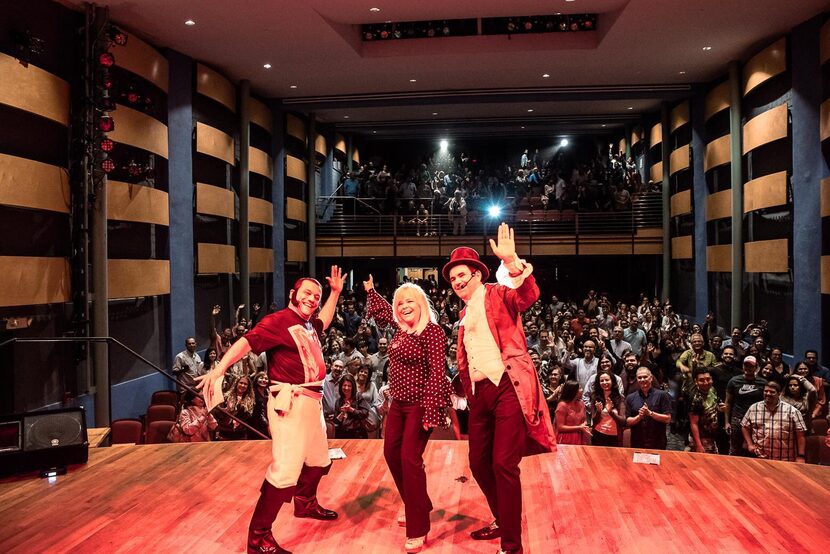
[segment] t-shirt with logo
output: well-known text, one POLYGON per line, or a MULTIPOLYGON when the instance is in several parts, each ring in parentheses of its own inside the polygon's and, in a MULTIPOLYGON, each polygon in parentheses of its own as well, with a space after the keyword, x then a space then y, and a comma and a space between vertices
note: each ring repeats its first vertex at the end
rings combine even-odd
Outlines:
POLYGON ((763 391, 767 381, 764 379, 756 376, 754 380, 750 381, 745 378, 743 374, 731 379, 727 386, 727 394, 731 395, 733 400, 731 413, 732 421, 741 420, 751 405, 755 403, 763 400, 763 391))
POLYGON ((320 381, 326 376, 326 367, 318 335, 323 331, 323 322, 318 318, 307 320, 289 308, 265 316, 245 337, 255 354, 266 352, 268 364, 268 375, 271 380, 291 384, 299 384, 320 381))

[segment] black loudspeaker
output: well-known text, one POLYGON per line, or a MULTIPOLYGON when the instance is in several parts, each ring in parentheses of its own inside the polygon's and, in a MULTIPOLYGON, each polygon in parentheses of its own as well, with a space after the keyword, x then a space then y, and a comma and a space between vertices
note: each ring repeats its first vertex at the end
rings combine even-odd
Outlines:
POLYGON ((89 446, 87 434, 85 412, 83 408, 69 408, 67 409, 48 410, 11 415, 0 416, 0 475, 48 470, 54 468, 64 468, 71 464, 87 463, 89 446))

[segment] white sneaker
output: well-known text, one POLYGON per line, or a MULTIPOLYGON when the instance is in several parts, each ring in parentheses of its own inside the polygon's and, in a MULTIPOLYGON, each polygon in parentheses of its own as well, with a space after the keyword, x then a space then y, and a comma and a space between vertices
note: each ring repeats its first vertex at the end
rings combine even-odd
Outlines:
POLYGON ((405 552, 410 553, 415 553, 420 552, 423 548, 426 542, 427 536, 425 536, 414 538, 407 538, 404 547, 405 552))
POLYGON ((404 514, 397 516, 397 524, 402 527, 406 527, 406 518, 405 514, 404 514))

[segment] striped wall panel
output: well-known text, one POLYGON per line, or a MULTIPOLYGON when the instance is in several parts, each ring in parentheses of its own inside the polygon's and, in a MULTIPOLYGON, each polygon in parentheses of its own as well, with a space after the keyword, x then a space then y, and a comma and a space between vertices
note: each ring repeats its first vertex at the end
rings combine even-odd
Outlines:
POLYGON ((746 122, 743 128, 743 155, 765 144, 785 138, 788 134, 788 107, 785 103, 768 110, 746 122))
POLYGON ((786 51, 786 39, 782 38, 777 41, 754 56, 745 64, 743 72, 743 95, 745 96, 765 82, 777 75, 786 71, 787 66, 786 51))
POLYGON ((304 144, 306 144, 307 136, 305 123, 299 118, 291 114, 286 114, 286 130, 287 134, 299 140, 304 144))
POLYGON ((273 273, 274 269, 273 259, 273 250, 269 248, 249 248, 249 271, 252 273, 273 273))
POLYGON ((266 177, 271 180, 273 176, 273 163, 271 157, 264 151, 250 146, 249 151, 249 169, 250 171, 266 177))
POLYGON ((820 286, 822 294, 830 294, 830 256, 821 256, 821 284, 820 286))
POLYGON ((685 236, 672 237, 671 242, 671 259, 693 259, 693 238, 690 234, 685 236))
POLYGON ((145 296, 156 296, 170 293, 170 265, 168 260, 144 259, 139 260, 129 259, 109 259, 108 264, 108 299, 131 298, 145 296))
POLYGON ((304 161, 288 154, 285 159, 286 175, 291 178, 296 179, 304 183, 307 183, 307 169, 304 161))
POLYGON ((766 208, 785 205, 787 202, 787 181, 788 177, 786 171, 781 171, 748 181, 744 185, 744 194, 743 205, 744 213, 766 208))
POLYGON ((250 112, 250 121, 256 124, 272 134, 273 134, 273 116, 271 112, 265 104, 254 98, 250 98, 249 104, 250 112))
POLYGON ((671 200, 671 209, 670 213, 671 217, 675 217, 681 215, 692 213, 691 190, 685 190, 672 195, 671 200))
POLYGON ((273 204, 270 202, 259 198, 249 197, 249 220, 251 223, 264 224, 264 225, 273 226, 273 204))
POLYGON ((656 183, 662 182, 663 176, 663 162, 658 162, 651 166, 651 180, 656 183))
POLYGON ((732 202, 732 189, 727 189, 715 193, 709 194, 706 199, 706 222, 726 218, 731 218, 732 202))
POLYGON ((169 71, 167 59, 154 48, 134 35, 131 35, 126 45, 117 47, 114 51, 117 66, 125 69, 139 76, 152 83, 167 94, 168 86, 169 71))
POLYGON ((670 111, 670 131, 674 132, 681 127, 689 123, 690 119, 690 107, 689 100, 681 103, 670 111))
POLYGON ((70 302, 71 298, 71 275, 69 262, 66 258, 50 257, 20 257, 0 256, 0 265, 3 269, 0 273, 0 307, 35 305, 70 302))
POLYGON ((725 81, 714 88, 706 95, 705 100, 704 117, 707 121, 716 114, 724 110, 729 108, 731 103, 730 96, 729 81, 725 81))
POLYGON ((658 123, 651 128, 650 133, 650 147, 653 148, 662 142, 662 124, 658 123))
POLYGON ((821 214, 821 217, 830 217, 830 177, 826 177, 820 181, 820 198, 821 206, 820 210, 821 214))
POLYGON ((345 138, 341 135, 336 133, 335 138, 334 150, 341 152, 340 153, 345 156, 347 148, 345 138))
POLYGON ((670 176, 680 171, 689 169, 690 163, 690 146, 687 144, 682 146, 671 152, 670 157, 670 176))
POLYGON ((707 272, 732 272, 732 251, 730 243, 725 245, 717 245, 707 246, 707 272))
POLYGON ((114 132, 109 133, 109 137, 116 142, 130 145, 164 157, 168 159, 168 133, 167 126, 149 115, 120 104, 115 111, 111 114, 115 124, 114 132))
POLYGON ((169 216, 168 193, 145 186, 126 183, 112 180, 107 180, 107 217, 111 220, 139 222, 169 226, 169 216))
POLYGON ((315 152, 320 155, 325 157, 327 154, 327 143, 325 138, 322 134, 317 134, 315 141, 315 152))
POLYGON ((9 106, 28 112, 33 113, 66 126, 69 124, 70 112, 70 85, 62 79, 31 64, 27 68, 22 66, 16 59, 0 52, 0 103, 9 106))
POLYGON ((229 219, 236 219, 235 208, 235 196, 233 191, 231 190, 203 183, 196 183, 196 212, 202 214, 219 216, 229 219))
POLYGON ((745 271, 748 273, 787 273, 789 270, 789 259, 788 240, 785 238, 750 242, 744 243, 744 257, 745 271))
POLYGON ((213 274, 222 273, 229 274, 236 273, 236 246, 230 245, 203 243, 197 243, 197 272, 200 274, 213 274))
POLYGON ((196 130, 196 148, 197 152, 220 159, 231 165, 235 165, 234 148, 234 138, 216 128, 197 121, 196 130))
POLYGON ((286 240, 286 262, 307 262, 307 241, 286 240))
POLYGON ((237 103, 235 87, 230 81, 220 74, 207 66, 201 64, 197 64, 196 71, 196 91, 201 94, 218 102, 223 105, 232 112, 236 113, 236 105, 237 103))
POLYGON ((307 203, 304 201, 289 197, 286 200, 286 205, 285 218, 306 222, 307 220, 307 203))
POLYGON ((68 172, 63 168, 32 160, 4 154, 0 154, 0 204, 4 205, 58 212, 68 214, 70 210, 70 189, 68 172))
POLYGON ((714 168, 731 162, 731 136, 727 134, 706 144, 704 158, 704 170, 707 171, 714 168))

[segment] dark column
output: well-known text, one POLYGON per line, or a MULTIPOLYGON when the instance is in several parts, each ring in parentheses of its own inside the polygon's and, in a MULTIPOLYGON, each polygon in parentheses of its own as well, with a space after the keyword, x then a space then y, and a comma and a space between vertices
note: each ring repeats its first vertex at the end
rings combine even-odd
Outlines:
POLYGON ((273 118, 272 151, 272 158, 274 164, 272 186, 273 214, 272 239, 274 262, 273 287, 273 295, 274 301, 278 308, 284 308, 286 304, 285 257, 285 180, 285 113, 276 106, 272 106, 273 118))
POLYGON ((822 18, 818 16, 794 28, 791 35, 792 85, 792 146, 793 230, 794 287, 793 294, 793 353, 798 360, 806 349, 820 349, 822 342, 822 325, 820 281, 821 254, 822 250, 820 200, 820 180, 828 174, 828 167, 823 155, 820 135, 821 73, 819 47, 822 18))
POLYGON ((670 201, 671 196, 669 175, 670 141, 670 118, 668 105, 665 101, 661 107, 661 124, 662 182, 663 234, 662 281, 662 298, 670 298, 671 292, 671 224, 670 201))
POLYGON ((245 306, 243 313, 246 320, 250 320, 250 283, 249 260, 249 205, 250 171, 249 157, 250 151, 250 81, 242 80, 240 84, 239 98, 240 132, 240 159, 239 220, 239 246, 240 300, 245 306))
POLYGON ((182 346, 187 338, 195 335, 194 247, 193 210, 194 189, 192 151, 193 114, 192 107, 192 59, 174 51, 166 51, 169 67, 168 116, 169 174, 169 217, 170 293, 170 336, 169 343, 174 350, 182 346))
POLYGON ((742 320, 743 269, 744 265, 743 256, 743 183, 741 106, 742 102, 741 86, 742 80, 739 62, 734 61, 729 63, 730 101, 731 183, 732 199, 732 252, 731 326, 742 327, 742 320))
POLYGON ((690 116, 692 128, 691 147, 691 168, 693 180, 694 217, 695 221, 694 241, 696 308, 698 321, 703 321, 708 310, 708 279, 706 249, 707 243, 706 208, 706 198, 708 193, 705 179, 704 162, 705 145, 703 140, 705 124, 705 95, 702 90, 690 99, 690 116))
POLYGON ((308 115, 308 124, 307 129, 308 141, 307 156, 308 160, 307 173, 307 255, 308 259, 307 266, 307 275, 316 277, 316 188, 317 184, 316 171, 316 152, 315 148, 316 138, 316 124, 314 112, 308 115))

